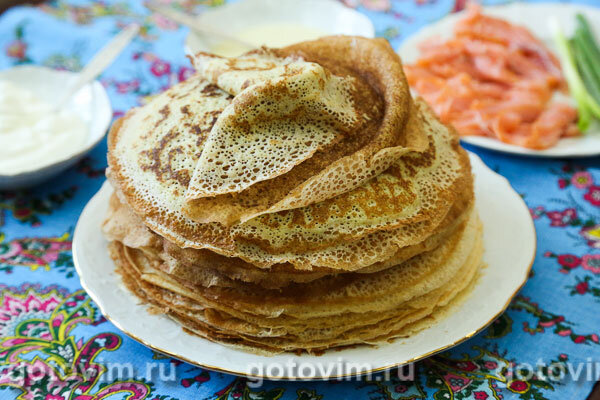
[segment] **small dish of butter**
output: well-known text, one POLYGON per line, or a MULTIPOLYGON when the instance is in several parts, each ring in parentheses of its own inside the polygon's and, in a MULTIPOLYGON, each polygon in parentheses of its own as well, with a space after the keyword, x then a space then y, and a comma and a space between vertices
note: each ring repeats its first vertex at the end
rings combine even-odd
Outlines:
MULTIPOLYGON (((374 37, 374 27, 369 18, 333 0, 243 0, 203 12, 197 17, 198 25, 218 31, 244 42, 255 46, 282 47, 298 42, 316 39, 323 36, 340 34, 369 37, 374 37)), ((186 52, 191 55, 201 51, 213 53, 221 56, 234 57, 246 52, 248 48, 237 42, 206 34, 190 32, 186 40, 186 52)))
POLYGON ((103 138, 112 118, 112 111, 109 99, 102 85, 96 81, 85 85, 69 98, 65 104, 57 108, 57 100, 75 78, 77 74, 71 72, 54 70, 39 66, 19 66, 9 69, 0 71, 0 189, 5 190, 35 185, 63 171, 81 158, 103 138))

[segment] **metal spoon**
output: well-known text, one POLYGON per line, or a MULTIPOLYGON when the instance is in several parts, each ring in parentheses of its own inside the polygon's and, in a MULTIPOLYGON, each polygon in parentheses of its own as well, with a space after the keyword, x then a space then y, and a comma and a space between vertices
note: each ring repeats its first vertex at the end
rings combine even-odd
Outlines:
POLYGON ((256 45, 247 42, 214 28, 200 25, 198 20, 194 16, 177 11, 171 8, 159 5, 155 3, 149 2, 146 7, 176 22, 189 28, 195 32, 204 35, 214 36, 222 39, 236 43, 250 50, 256 48, 256 45))
POLYGON ((94 79, 109 66, 138 33, 140 28, 139 25, 134 23, 127 26, 119 33, 95 55, 89 63, 82 69, 77 78, 67 89, 61 96, 55 105, 54 110, 60 110, 76 92, 80 90, 86 84, 94 79))

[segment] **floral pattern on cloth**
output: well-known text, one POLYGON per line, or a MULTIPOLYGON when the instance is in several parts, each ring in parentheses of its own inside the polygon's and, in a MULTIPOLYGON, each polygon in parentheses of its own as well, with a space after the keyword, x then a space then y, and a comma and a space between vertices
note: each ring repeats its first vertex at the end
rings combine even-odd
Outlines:
MULTIPOLYGON (((71 235, 82 208, 104 182, 106 144, 105 140, 78 164, 56 178, 33 189, 0 192, 0 399, 57 400, 127 399, 132 400, 212 399, 221 400, 302 400, 375 399, 379 400, 446 399, 508 400, 513 399, 584 399, 594 384, 578 366, 600 358, 598 307, 600 296, 600 157, 575 161, 534 159, 494 153, 466 145, 493 169, 507 178, 528 204, 537 229, 538 251, 529 281, 502 315, 481 333, 457 347, 414 364, 409 379, 397 370, 365 379, 318 382, 287 382, 267 381, 258 389, 249 380, 199 368, 156 352, 127 337, 103 317, 78 282, 71 255, 71 235), (576 369, 565 379, 547 379, 552 372, 569 370, 570 366, 576 369), (141 373, 150 364, 161 367, 151 375, 141 373), (114 368, 132 365, 133 369, 116 375, 114 368), (523 377, 524 366, 533 366, 528 377, 523 377)), ((187 30, 145 9, 140 2, 132 0, 54 0, 40 6, 13 8, 0 17, 0 69, 31 62, 57 69, 79 70, 110 37, 132 20, 142 25, 141 34, 101 76, 117 118, 132 107, 142 105, 163 90, 194 73, 182 50, 187 30)), ((341 0, 373 20, 378 35, 387 38, 394 47, 425 24, 465 7, 465 0, 341 0)), ((181 11, 198 13, 223 4, 225 0, 160 0, 181 11)), ((595 0, 584 0, 579 3, 596 4, 595 0)), ((484 3, 496 4, 504 1, 495 0, 484 3)))
POLYGON ((12 273, 15 266, 23 266, 35 270, 39 268, 43 268, 49 270, 51 266, 66 273, 67 278, 73 277, 73 263, 71 253, 71 241, 67 239, 71 236, 67 233, 60 237, 54 238, 34 238, 16 239, 9 242, 4 242, 4 237, 0 233, 0 271, 7 273, 12 273))

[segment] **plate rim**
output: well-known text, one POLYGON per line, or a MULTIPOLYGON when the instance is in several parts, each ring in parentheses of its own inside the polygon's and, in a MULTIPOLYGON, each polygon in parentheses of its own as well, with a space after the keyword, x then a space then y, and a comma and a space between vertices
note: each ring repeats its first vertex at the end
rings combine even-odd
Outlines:
MULTIPOLYGON (((264 379, 282 381, 324 381, 370 375, 413 363, 454 347, 468 340, 481 332, 506 311, 512 301, 523 288, 529 279, 536 258, 537 248, 537 233, 532 217, 527 219, 533 234, 532 256, 528 266, 525 271, 524 277, 514 292, 510 294, 505 303, 493 316, 490 320, 482 324, 479 328, 452 342, 425 353, 400 362, 371 369, 367 371, 360 371, 356 373, 347 373, 315 378, 306 378, 295 376, 275 376, 230 370, 226 368, 204 364, 193 360, 183 355, 177 354, 153 344, 122 328, 122 324, 108 314, 99 300, 96 292, 90 290, 83 278, 79 261, 76 237, 81 225, 81 215, 74 229, 72 251, 74 266, 79 278, 80 284, 103 316, 119 330, 134 340, 153 350, 195 366, 217 372, 225 373, 247 378, 264 379)), ((468 151, 472 163, 479 163, 486 172, 491 173, 504 180, 512 191, 514 196, 525 208, 530 209, 523 199, 506 178, 491 169, 474 153, 468 151)), ((83 209, 81 214, 85 212, 94 198, 102 191, 105 186, 110 184, 106 180, 100 188, 90 199, 83 209)))
MULTIPOLYGON (((587 152, 584 150, 577 152, 562 151, 557 153, 548 152, 548 150, 555 150, 554 146, 543 150, 536 150, 518 146, 502 142, 496 139, 479 136, 461 136, 460 140, 466 144, 482 149, 493 151, 497 153, 536 158, 546 159, 600 157, 600 123, 596 123, 598 132, 590 133, 583 133, 582 138, 588 135, 594 135, 598 141, 598 150, 587 152), (482 138, 491 140, 499 146, 491 145, 484 143, 476 143, 482 138)), ((482 5, 482 11, 498 12, 498 11, 527 8, 534 10, 538 10, 550 7, 555 9, 570 10, 596 13, 600 19, 600 7, 593 6, 585 4, 554 2, 542 2, 528 3, 519 1, 504 4, 486 5, 482 5)), ((449 19, 455 22, 467 13, 466 9, 453 13, 447 14, 436 20, 424 25, 407 36, 403 40, 396 49, 397 54, 402 57, 407 47, 416 45, 415 40, 424 39, 427 37, 418 37, 423 35, 427 36, 427 32, 432 27, 449 19)))

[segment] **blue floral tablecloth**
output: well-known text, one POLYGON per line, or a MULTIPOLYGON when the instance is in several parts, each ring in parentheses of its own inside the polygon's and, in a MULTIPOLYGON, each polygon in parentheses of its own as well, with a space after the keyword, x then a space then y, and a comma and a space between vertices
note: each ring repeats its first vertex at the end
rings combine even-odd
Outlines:
MULTIPOLYGON (((71 234, 83 207, 104 181, 106 142, 101 144, 74 168, 47 183, 28 191, 0 192, 0 399, 212 399, 462 399, 585 399, 600 373, 600 158, 576 160, 546 160, 503 155, 472 148, 492 168, 507 178, 529 205, 538 233, 538 251, 531 278, 507 311, 486 330, 456 348, 415 364, 413 380, 388 379, 318 382, 266 382, 258 388, 241 378, 209 371, 163 356, 128 338, 103 318, 80 285, 71 258, 71 234), (137 374, 151 364, 162 366, 165 376, 137 374), (133 373, 114 373, 109 364, 134 365, 133 373)), ((183 42, 187 32, 161 17, 150 13, 136 0, 97 1, 59 0, 36 7, 13 8, 0 17, 0 70, 25 62, 78 71, 121 27, 134 20, 142 24, 142 33, 100 78, 109 93, 116 118, 130 107, 146 103, 152 96, 193 73, 183 53, 183 42)), ((421 26, 464 7, 465 0, 345 0, 346 4, 371 17, 379 35, 389 39, 394 47, 421 26)), ((166 0, 172 7, 189 12, 201 12, 206 8, 219 6, 224 0, 166 0)), ((599 0, 589 0, 585 3, 600 5, 599 0)))

